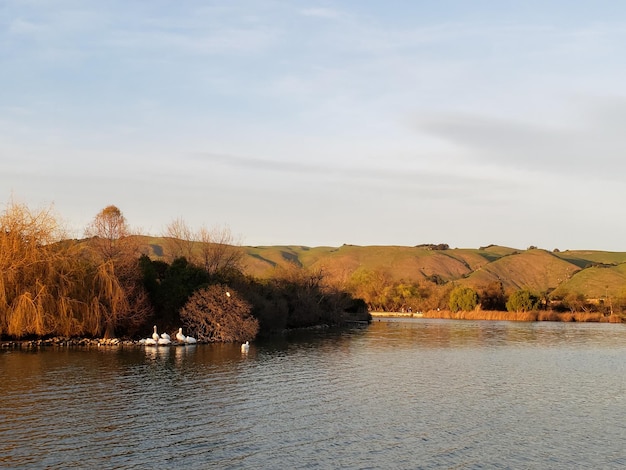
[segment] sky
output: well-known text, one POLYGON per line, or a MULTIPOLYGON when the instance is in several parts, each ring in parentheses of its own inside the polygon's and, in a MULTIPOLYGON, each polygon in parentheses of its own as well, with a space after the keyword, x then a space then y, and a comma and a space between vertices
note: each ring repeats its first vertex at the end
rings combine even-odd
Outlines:
POLYGON ((183 220, 191 229, 226 227, 242 245, 303 245, 307 246, 448 244, 453 248, 475 248, 491 244, 523 248, 626 250, 626 2, 561 0, 493 1, 253 0, 1 0, 0 5, 0 205, 16 200, 32 208, 53 207, 75 238, 84 237, 84 229, 105 206, 117 205, 135 230, 158 237, 174 219, 183 220))

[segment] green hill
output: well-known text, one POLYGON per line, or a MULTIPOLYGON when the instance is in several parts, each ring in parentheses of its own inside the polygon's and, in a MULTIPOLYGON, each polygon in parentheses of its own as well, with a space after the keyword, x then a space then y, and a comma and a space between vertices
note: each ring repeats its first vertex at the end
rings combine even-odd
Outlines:
MULTIPOLYGON (((626 253, 585 250, 557 252, 535 249, 522 250, 495 245, 477 248, 443 248, 434 245, 406 246, 369 246, 343 245, 339 247, 312 247, 293 245, 289 246, 242 246, 244 273, 260 278, 269 278, 280 268, 291 263, 304 268, 322 270, 328 278, 342 282, 348 281, 355 273, 365 271, 377 273, 392 281, 417 283, 428 281, 439 283, 453 282, 479 289, 499 281, 507 293, 524 288, 540 293, 552 292, 556 295, 581 294, 588 298, 623 295, 626 291, 626 253)), ((167 244, 162 237, 141 237, 142 251, 151 257, 157 259, 167 257, 167 244)))

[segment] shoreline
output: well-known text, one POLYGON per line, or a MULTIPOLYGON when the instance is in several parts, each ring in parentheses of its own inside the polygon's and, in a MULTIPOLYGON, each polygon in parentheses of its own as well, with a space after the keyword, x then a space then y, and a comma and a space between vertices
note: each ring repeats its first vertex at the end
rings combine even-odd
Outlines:
POLYGON ((375 311, 371 311, 370 314, 373 318, 423 318, 424 314, 421 312, 389 312, 375 311))
POLYGON ((534 322, 541 321, 564 322, 585 322, 608 323, 626 323, 626 318, 616 314, 606 316, 600 313, 540 311, 522 312, 495 311, 481 310, 463 311, 453 312, 449 310, 430 310, 432 311, 414 313, 400 312, 370 312, 372 318, 421 318, 438 319, 471 320, 510 321, 534 322))
POLYGON ((45 347, 117 347, 166 347, 193 346, 188 344, 175 342, 165 345, 147 345, 143 344, 138 340, 134 340, 126 338, 113 338, 109 339, 97 338, 91 338, 51 337, 53 338, 25 340, 6 340, 0 341, 0 349, 35 349, 45 347))

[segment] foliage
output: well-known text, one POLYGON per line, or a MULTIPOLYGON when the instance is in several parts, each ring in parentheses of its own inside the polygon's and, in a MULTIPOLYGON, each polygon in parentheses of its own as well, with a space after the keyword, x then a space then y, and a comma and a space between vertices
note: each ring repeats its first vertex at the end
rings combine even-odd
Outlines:
MULTIPOLYGON (((65 241, 57 219, 50 209, 32 211, 24 205, 11 202, 0 216, 0 334, 18 338, 32 335, 41 336, 60 334, 67 336, 84 335, 96 336, 102 333, 111 322, 112 314, 119 320, 119 326, 126 331, 141 324, 146 312, 137 307, 148 305, 140 291, 124 290, 112 261, 97 262, 88 249, 83 249, 79 244, 65 241), (129 296, 135 308, 129 306, 129 296)), ((133 271, 130 263, 126 269, 133 271)))
POLYGON ((126 220, 120 209, 113 205, 110 205, 100 211, 93 220, 87 227, 85 231, 86 236, 93 237, 92 247, 99 253, 103 260, 108 261, 120 257, 126 251, 122 241, 130 235, 130 230, 126 220))
POLYGON ((506 297, 503 286, 501 281, 495 281, 481 288, 479 292, 479 298, 481 309, 485 310, 502 311, 506 309, 506 297))
POLYGON ((155 316, 163 328, 175 328, 180 321, 179 312, 194 292, 199 289, 208 286, 211 280, 208 274, 203 269, 189 263, 186 258, 177 258, 171 264, 161 261, 154 261, 143 255, 140 259, 140 264, 143 275, 144 285, 154 309, 155 316))
POLYGON ((506 305, 507 311, 512 312, 526 312, 536 310, 539 306, 540 298, 529 290, 521 289, 510 295, 506 305))
POLYGON ((180 316, 184 326, 201 341, 214 342, 239 342, 253 339, 257 335, 259 328, 258 320, 251 315, 251 305, 245 300, 233 289, 223 285, 212 285, 195 292, 180 311, 180 316))
POLYGON ((469 311, 474 309, 478 304, 478 294, 472 288, 461 286, 457 286, 450 292, 449 306, 450 310, 454 312, 461 311, 469 311))
POLYGON ((441 244, 424 244, 416 245, 416 248, 423 248, 431 250, 440 250, 444 251, 449 249, 449 245, 444 243, 439 243, 441 244))
POLYGON ((289 263, 284 267, 278 268, 271 282, 274 293, 286 301, 287 309, 286 328, 304 327, 322 324, 337 324, 342 322, 342 314, 347 306, 345 300, 337 290, 324 284, 324 270, 307 270, 293 263, 289 263))
POLYGON ((141 269, 138 260, 138 246, 133 238, 129 237, 130 230, 126 220, 120 209, 112 205, 100 211, 86 229, 86 234, 92 237, 90 248, 91 261, 96 267, 96 282, 95 287, 99 296, 106 300, 97 304, 105 325, 104 337, 114 337, 116 328, 129 334, 135 332, 146 320, 152 313, 147 293, 144 288, 141 269))

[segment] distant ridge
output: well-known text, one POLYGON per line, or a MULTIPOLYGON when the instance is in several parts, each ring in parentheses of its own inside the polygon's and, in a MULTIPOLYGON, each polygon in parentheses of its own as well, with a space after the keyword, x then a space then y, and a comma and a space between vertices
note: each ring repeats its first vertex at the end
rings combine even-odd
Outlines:
MULTIPOLYGON (((448 245, 390 246, 375 245, 363 246, 345 244, 339 247, 289 245, 279 246, 244 246, 244 273, 260 278, 270 278, 277 268, 292 263, 304 268, 323 269, 326 275, 335 279, 348 279, 358 270, 382 273, 390 279, 408 281, 452 282, 479 289, 492 282, 501 282, 506 293, 524 288, 535 292, 574 293, 590 298, 626 296, 626 252, 615 252, 591 250, 550 251, 533 247, 523 250, 497 245, 490 245, 478 248, 444 248, 448 245)), ((141 237, 144 252, 152 258, 159 259, 166 255, 166 246, 160 237, 141 237)))

